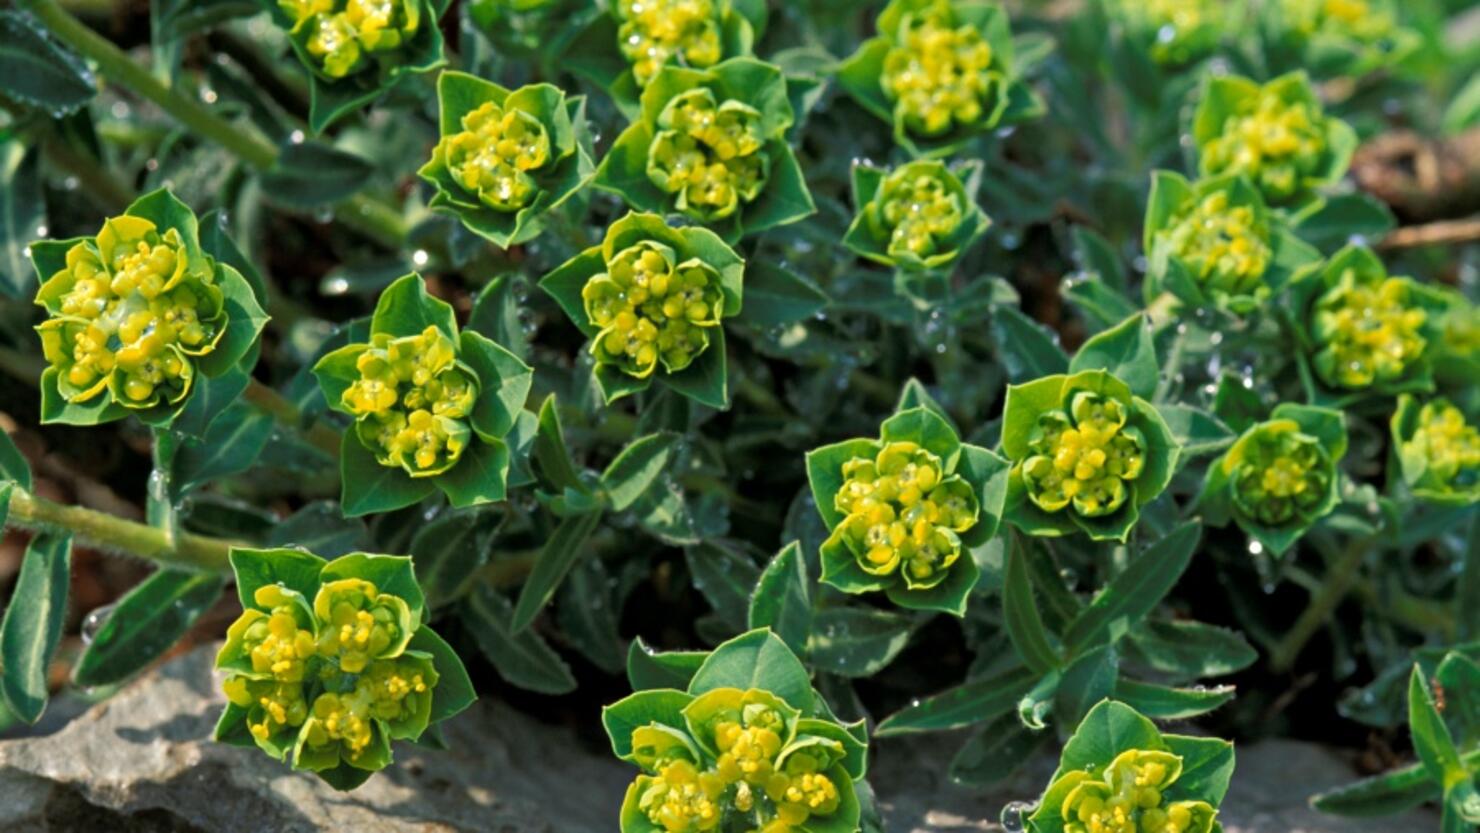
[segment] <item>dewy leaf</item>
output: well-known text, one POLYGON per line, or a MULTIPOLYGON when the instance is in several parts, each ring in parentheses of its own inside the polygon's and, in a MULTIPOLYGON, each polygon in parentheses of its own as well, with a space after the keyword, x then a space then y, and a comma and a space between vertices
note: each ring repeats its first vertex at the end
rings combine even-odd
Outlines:
POLYGON ((796 541, 784 547, 765 568, 756 582, 749 601, 748 628, 771 628, 797 655, 803 655, 808 645, 808 637, 812 627, 812 611, 807 570, 800 546, 796 541))
POLYGON ((587 489, 578 476, 564 440, 555 395, 551 394, 544 401, 539 409, 538 428, 533 444, 531 458, 535 475, 543 487, 557 494, 568 488, 583 492, 587 489))
POLYGON ((239 401, 226 410, 221 417, 213 421, 203 437, 199 439, 182 437, 171 463, 172 487, 179 496, 194 487, 245 471, 253 465, 266 446, 275 429, 274 419, 245 403, 239 401))
POLYGON ((908 644, 913 628, 911 617, 874 609, 851 607, 828 607, 817 612, 812 622, 810 638, 807 643, 807 656, 815 669, 847 677, 865 677, 873 675, 889 665, 908 644))
POLYGON ((132 589, 118 602, 83 652, 73 670, 73 683, 86 687, 105 685, 122 681, 164 655, 220 597, 224 586, 222 577, 215 574, 165 568, 158 570, 132 589))
POLYGON ((521 591, 512 619, 512 629, 515 634, 523 632, 548 602, 577 560, 586 552, 585 543, 600 522, 600 512, 589 512, 565 518, 545 542, 521 591))
POLYGON ((1090 370, 1106 370, 1129 386, 1134 395, 1148 400, 1155 393, 1160 373, 1149 324, 1143 313, 1137 312, 1115 326, 1092 337, 1083 344, 1068 365, 1070 374, 1090 370))
POLYGON ((952 729, 987 721, 1008 713, 1039 679, 1039 675, 1025 668, 1015 667, 1008 671, 968 681, 947 691, 912 704, 881 722, 875 732, 876 736, 952 729))
POLYGON ((47 673, 60 639, 67 607, 71 557, 71 536, 66 534, 38 533, 27 548, 10 602, 0 623, 0 699, 16 717, 28 723, 35 723, 44 711, 48 698, 47 673))
POLYGON ((1133 558, 1126 569, 1110 581, 1070 625, 1065 635, 1065 642, 1072 653, 1105 641, 1115 642, 1151 611, 1172 588, 1189 564, 1201 535, 1201 521, 1191 520, 1180 524, 1143 552, 1133 558))
POLYGON ((5 78, 5 94, 10 98, 38 108, 57 119, 78 110, 97 94, 97 81, 80 58, 59 46, 46 30, 29 15, 17 11, 0 11, 0 78, 5 78))
MULTIPOLYGON (((1393 815, 1441 798, 1442 787, 1431 778, 1422 763, 1417 763, 1317 794, 1311 800, 1311 805, 1321 812, 1350 817, 1363 818, 1393 815)), ((1480 764, 1480 750, 1476 750, 1463 759, 1467 766, 1472 768, 1480 764)))
POLYGON ((409 546, 418 582, 422 588, 430 608, 435 609, 462 596, 477 577, 480 569, 488 560, 498 516, 478 511, 460 510, 443 513, 419 528, 409 546))
POLYGON ((1236 690, 1231 686, 1177 688, 1122 679, 1115 682, 1114 695, 1116 699, 1126 703, 1148 717, 1161 720, 1183 720, 1215 710, 1233 699, 1236 690))
POLYGON ((311 207, 337 202, 351 196, 365 186, 375 167, 365 159, 318 142, 284 143, 273 166, 261 175, 263 191, 267 198, 294 207, 311 207))
POLYGON ((1062 663, 1051 643, 1038 610, 1025 560, 1028 556, 1025 545, 1018 536, 1014 535, 1009 539, 1006 572, 1002 594, 1005 626, 1016 651, 1030 669, 1040 674, 1046 673, 1058 667, 1062 663))
POLYGON ((1239 632, 1194 621, 1148 621, 1132 627, 1121 646, 1130 658, 1181 681, 1229 674, 1252 665, 1258 658, 1258 653, 1239 632))
POLYGON ((810 280, 786 268, 768 263, 751 261, 747 263, 744 282, 744 305, 736 320, 762 327, 780 326, 803 320, 824 309, 829 302, 829 297, 810 280))
POLYGON ((1011 379, 1017 383, 1066 372, 1070 361, 1049 332, 1013 306, 997 306, 992 311, 993 333, 998 351, 1011 379))
POLYGON ((734 629, 738 630, 746 626, 753 591, 762 572, 749 557, 731 544, 704 541, 685 548, 685 559, 692 574, 694 586, 701 592, 721 618, 734 629))
POLYGON ((619 632, 620 605, 616 602, 612 580, 600 559, 591 558, 578 563, 567 577, 556 598, 555 607, 557 622, 573 647, 595 665, 610 674, 619 674, 623 671, 625 652, 619 632))
POLYGON ((687 689, 690 694, 698 695, 719 688, 760 689, 770 692, 807 715, 813 713, 814 699, 809 677, 801 662, 774 633, 767 629, 758 629, 747 632, 717 647, 696 672, 687 689))
POLYGON ((972 787, 985 787, 999 783, 1013 774, 1027 761, 1052 737, 1052 733, 1030 730, 1014 715, 1003 715, 973 734, 958 751, 949 766, 949 776, 956 783, 972 787))
POLYGON ((1449 730, 1437 708, 1428 682, 1421 667, 1415 665, 1410 676, 1409 691, 1409 724, 1415 750, 1429 776, 1441 785, 1447 785, 1472 778, 1460 758, 1449 730))
POLYGON ((26 254, 27 246, 42 233, 46 209, 39 172, 39 148, 28 149, 17 137, 0 144, 0 293, 17 299, 27 297, 34 292, 37 276, 26 254))
POLYGON ((648 490, 667 465, 673 448, 680 436, 670 432, 662 432, 635 439, 623 449, 602 474, 602 484, 607 493, 612 511, 622 511, 628 508, 644 493, 648 490))
POLYGON ((0 429, 0 482, 10 482, 18 485, 23 489, 28 490, 32 489, 32 475, 29 464, 6 432, 0 429))
POLYGON ((576 682, 569 668, 535 631, 527 630, 516 634, 510 626, 513 612, 507 600, 485 585, 473 593, 466 606, 466 624, 486 657, 505 681, 517 687, 544 694, 563 694, 576 689, 576 682))
POLYGON ((638 636, 630 643, 627 655, 626 670, 629 683, 635 691, 665 688, 685 690, 695 674, 707 658, 708 653, 700 651, 681 651, 659 652, 647 645, 638 636))

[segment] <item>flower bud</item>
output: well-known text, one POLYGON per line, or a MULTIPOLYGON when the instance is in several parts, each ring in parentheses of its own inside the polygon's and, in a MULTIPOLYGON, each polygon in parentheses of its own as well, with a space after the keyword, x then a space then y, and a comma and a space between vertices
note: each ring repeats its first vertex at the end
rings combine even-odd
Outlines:
POLYGON ((1027 496, 1040 510, 1058 512, 1070 506, 1083 517, 1097 517, 1111 514, 1120 508, 1131 494, 1130 485, 1140 474, 1144 465, 1145 445, 1137 430, 1126 425, 1126 409, 1120 401, 1082 390, 1071 398, 1069 411, 1055 410, 1041 414, 1029 441, 1030 455, 1022 463, 1022 474, 1028 487, 1027 496))
POLYGON ((959 23, 948 2, 939 2, 916 13, 905 15, 893 37, 893 44, 885 57, 880 83, 884 92, 894 103, 896 116, 911 133, 922 136, 938 136, 949 132, 954 128, 974 125, 994 104, 994 97, 1000 95, 1003 77, 1000 66, 994 66, 994 53, 979 29, 972 25, 959 23))
POLYGON ((1270 203, 1285 203, 1297 197, 1305 190, 1305 183, 1321 174, 1320 165, 1332 150, 1327 145, 1325 117, 1316 103, 1303 100, 1288 100, 1268 84, 1256 93, 1229 103, 1232 110, 1223 120, 1219 133, 1204 142, 1200 148, 1202 172, 1207 175, 1242 174, 1255 183, 1270 203))
POLYGON ((695 87, 670 99, 659 116, 653 140, 649 146, 647 168, 649 179, 659 188, 675 196, 677 210, 705 222, 732 216, 742 203, 754 199, 766 181, 769 163, 760 129, 760 112, 736 99, 718 103, 712 90, 706 87, 695 87))
POLYGON ((607 271, 593 276, 582 289, 583 302, 590 321, 602 330, 592 341, 591 351, 599 363, 613 365, 640 379, 652 374, 660 362, 669 373, 684 369, 709 345, 708 328, 718 326, 725 305, 716 270, 696 258, 676 265, 673 251, 660 243, 642 240, 616 253, 607 263, 607 271))
POLYGON ((1315 371, 1326 384, 1336 388, 1359 389, 1399 379, 1424 353, 1428 342, 1423 332, 1429 313, 1410 299, 1409 280, 1347 269, 1316 301, 1311 316, 1310 331, 1318 347, 1314 360, 1315 371))

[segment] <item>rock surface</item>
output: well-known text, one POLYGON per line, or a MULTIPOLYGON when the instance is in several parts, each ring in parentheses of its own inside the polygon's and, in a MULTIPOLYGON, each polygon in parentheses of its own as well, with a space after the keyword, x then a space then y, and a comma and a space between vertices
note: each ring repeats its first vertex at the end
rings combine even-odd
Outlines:
MULTIPOLYGON (((485 833, 610 833, 631 769, 580 744, 569 730, 548 726, 497 701, 483 701, 445 727, 450 750, 437 752, 398 746, 396 764, 351 794, 339 794, 308 775, 292 773, 257 752, 214 744, 207 739, 222 705, 211 667, 213 650, 205 647, 169 663, 50 735, 0 742, 0 830, 16 833, 47 831, 293 833, 330 829, 360 833, 478 831, 485 833)), ((1338 756, 1314 746, 1282 740, 1239 749, 1239 768, 1223 815, 1228 833, 1340 833, 1437 830, 1437 815, 1427 813, 1363 823, 1324 817, 1305 806, 1309 792, 1351 779, 1350 769, 1338 756)), ((1003 829, 994 822, 1007 801, 1033 798, 1054 763, 1037 758, 1006 787, 985 792, 960 789, 944 778, 943 765, 954 744, 928 738, 909 742, 888 741, 878 744, 870 780, 876 786, 890 833, 975 833, 1003 829)))

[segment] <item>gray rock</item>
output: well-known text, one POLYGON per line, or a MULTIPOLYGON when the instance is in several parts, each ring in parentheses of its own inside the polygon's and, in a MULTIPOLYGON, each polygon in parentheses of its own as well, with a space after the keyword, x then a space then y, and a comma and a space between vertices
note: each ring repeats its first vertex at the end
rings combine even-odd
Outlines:
MULTIPOLYGON (((257 752, 215 744, 208 739, 223 702, 211 667, 213 650, 207 646, 160 667, 51 735, 0 742, 0 829, 12 833, 103 830, 109 833, 290 833, 323 830, 359 833, 479 831, 483 833, 612 833, 621 799, 634 771, 600 751, 586 748, 569 730, 549 726, 496 701, 484 700, 446 725, 447 751, 398 745, 396 763, 350 794, 338 793, 311 776, 292 772, 257 752)), ((980 833, 1003 830, 995 821, 1009 801, 1034 799, 1055 765, 1049 756, 1034 758, 1009 784, 990 790, 968 790, 952 784, 943 772, 956 741, 927 736, 876 743, 870 775, 890 833, 980 833)), ((1426 811, 1403 817, 1362 822, 1322 816, 1305 805, 1309 793, 1352 780, 1352 769, 1338 755, 1316 746, 1288 741, 1271 741, 1238 749, 1239 767, 1222 815, 1228 833, 1345 833, 1438 830, 1437 814, 1426 811)))

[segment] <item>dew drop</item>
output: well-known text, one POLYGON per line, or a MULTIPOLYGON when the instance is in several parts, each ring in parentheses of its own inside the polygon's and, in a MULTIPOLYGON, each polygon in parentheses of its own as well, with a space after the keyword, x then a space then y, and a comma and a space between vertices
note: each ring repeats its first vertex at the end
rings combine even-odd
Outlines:
POLYGON ((91 644, 102 627, 107 621, 117 604, 108 604, 91 610, 85 617, 80 628, 80 637, 85 646, 91 644))

